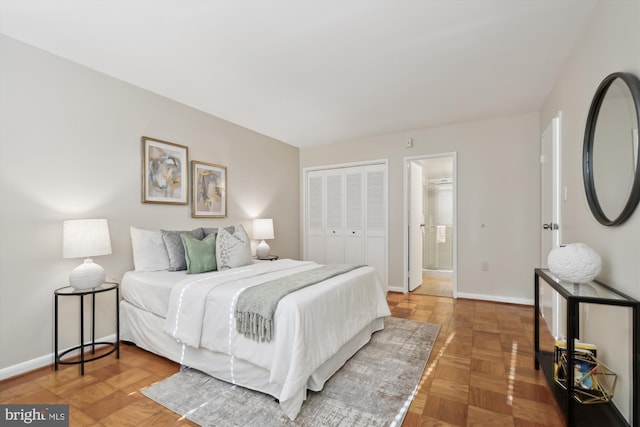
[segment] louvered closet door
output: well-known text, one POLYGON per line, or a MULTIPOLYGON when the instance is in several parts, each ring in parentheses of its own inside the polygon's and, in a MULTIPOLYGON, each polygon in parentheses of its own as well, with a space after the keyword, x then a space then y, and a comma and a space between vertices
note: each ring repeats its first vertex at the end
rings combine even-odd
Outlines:
POLYGON ((345 228, 344 241, 345 253, 344 262, 348 264, 365 264, 364 229, 364 168, 360 167, 352 167, 344 170, 345 176, 345 198, 344 202, 345 208, 345 228))
POLYGON ((371 165, 365 167, 365 178, 366 182, 365 191, 365 240, 364 244, 365 252, 365 263, 375 267, 386 290, 388 286, 387 257, 387 226, 388 222, 387 217, 388 211, 387 164, 380 165, 371 165))
POLYGON ((325 216, 326 220, 325 237, 325 263, 344 263, 345 257, 345 248, 344 244, 345 224, 345 205, 344 201, 345 187, 345 178, 343 169, 333 169, 325 171, 325 216))
POLYGON ((306 259, 319 263, 324 264, 325 260, 324 254, 325 250, 324 211, 325 207, 324 180, 324 171, 312 171, 307 174, 307 183, 306 194, 307 198, 306 213, 306 259))
POLYGON ((388 212, 387 163, 338 168, 310 171, 306 173, 306 200, 305 259, 324 264, 335 263, 364 264, 371 265, 376 269, 385 289, 388 288, 387 259, 387 218, 388 212))

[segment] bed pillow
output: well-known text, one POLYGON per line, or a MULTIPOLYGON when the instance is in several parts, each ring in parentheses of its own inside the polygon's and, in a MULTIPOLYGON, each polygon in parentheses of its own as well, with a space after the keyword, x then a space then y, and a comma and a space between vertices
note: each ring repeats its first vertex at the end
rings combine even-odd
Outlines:
POLYGON ((218 230, 216 242, 216 253, 218 270, 224 270, 244 266, 252 263, 251 249, 250 240, 245 230, 241 225, 237 225, 232 233, 227 230, 227 228, 222 228, 218 230))
MULTIPOLYGON (((211 234, 217 234, 219 229, 220 228, 214 227, 212 228, 202 228, 205 237, 211 234)), ((235 230, 235 226, 228 226, 223 228, 228 231, 228 232, 232 234, 235 230)))
POLYGON ((197 228, 193 230, 173 231, 161 230, 162 236, 169 258, 169 271, 179 271, 187 269, 184 247, 180 236, 183 232, 191 235, 197 239, 202 240, 204 236, 202 228, 197 228))
POLYGON ((216 234, 211 234, 200 240, 195 238, 189 233, 182 233, 180 235, 185 251, 185 256, 188 274, 202 273, 216 270, 217 268, 215 249, 216 249, 216 234))
POLYGON ((169 269, 169 257, 160 231, 155 231, 137 228, 130 226, 130 234, 132 243, 134 267, 136 271, 160 271, 169 269))

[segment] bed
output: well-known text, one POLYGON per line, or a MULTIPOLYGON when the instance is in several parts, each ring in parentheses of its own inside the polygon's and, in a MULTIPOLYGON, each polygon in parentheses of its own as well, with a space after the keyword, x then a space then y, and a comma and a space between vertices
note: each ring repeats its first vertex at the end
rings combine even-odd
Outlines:
POLYGON ((273 319, 273 339, 266 341, 256 340, 239 333, 236 327, 235 309, 240 295, 247 289, 273 283, 284 278, 323 268, 314 262, 283 259, 269 262, 256 262, 233 268, 194 274, 183 271, 130 271, 125 273, 121 281, 120 333, 121 339, 186 366, 192 367, 224 381, 268 394, 276 398, 285 414, 292 420, 296 417, 306 397, 307 390, 320 391, 327 380, 354 354, 369 341, 372 334, 384 327, 383 318, 390 315, 381 283, 373 267, 361 266, 285 295, 277 305, 273 319))

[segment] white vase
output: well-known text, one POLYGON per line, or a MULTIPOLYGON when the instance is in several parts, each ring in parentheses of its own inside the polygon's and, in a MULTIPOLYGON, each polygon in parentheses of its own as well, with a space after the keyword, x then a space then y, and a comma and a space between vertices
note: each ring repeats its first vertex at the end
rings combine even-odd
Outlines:
POLYGON ((549 253, 547 262, 549 269, 558 279, 568 281, 574 283, 585 283, 593 280, 601 272, 602 262, 600 257, 597 252, 585 244, 581 243, 571 243, 555 248, 549 253))

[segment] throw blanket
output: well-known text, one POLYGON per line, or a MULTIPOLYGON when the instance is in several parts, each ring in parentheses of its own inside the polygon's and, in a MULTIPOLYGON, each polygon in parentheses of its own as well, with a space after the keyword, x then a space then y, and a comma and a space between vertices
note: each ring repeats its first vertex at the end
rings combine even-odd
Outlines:
POLYGON ((237 331, 247 338, 260 342, 270 342, 273 336, 273 318, 278 303, 282 298, 290 293, 338 275, 346 273, 363 266, 354 265, 332 264, 311 270, 301 272, 279 279, 274 280, 248 288, 239 295, 236 306, 235 314, 237 331))

